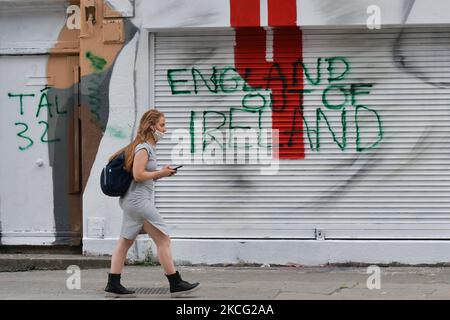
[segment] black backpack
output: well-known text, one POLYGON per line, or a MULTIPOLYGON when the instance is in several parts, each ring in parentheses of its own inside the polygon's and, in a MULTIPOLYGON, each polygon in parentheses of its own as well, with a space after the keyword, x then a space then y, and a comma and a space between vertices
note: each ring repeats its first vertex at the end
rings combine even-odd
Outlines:
POLYGON ((119 197, 124 195, 127 191, 130 185, 133 178, 132 174, 128 173, 124 168, 125 160, 125 154, 121 153, 116 157, 109 162, 103 169, 100 176, 100 185, 102 190, 105 195, 113 197, 119 197))

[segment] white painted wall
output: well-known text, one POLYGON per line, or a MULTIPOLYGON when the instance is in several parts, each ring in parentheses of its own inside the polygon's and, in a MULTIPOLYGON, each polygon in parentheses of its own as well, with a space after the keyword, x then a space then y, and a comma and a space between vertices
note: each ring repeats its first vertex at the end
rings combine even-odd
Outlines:
MULTIPOLYGON (((377 5, 380 9, 382 25, 396 25, 404 23, 411 24, 450 24, 450 2, 443 0, 430 1, 426 0, 398 0, 394 1, 388 0, 297 0, 297 25, 307 27, 350 26, 365 26, 370 15, 367 11, 368 6, 377 5), (410 17, 406 19, 410 4, 412 4, 410 17)), ((200 28, 222 28, 230 26, 230 9, 229 0, 175 0, 169 1, 147 0, 144 7, 144 27, 151 29, 200 28)), ((262 26, 267 26, 267 19, 262 19, 262 26)))
POLYGON ((111 78, 109 96, 110 106, 109 117, 106 132, 101 141, 95 162, 92 167, 90 177, 84 192, 83 203, 84 237, 92 238, 103 237, 99 234, 89 234, 91 218, 105 218, 105 227, 104 238, 114 237, 119 234, 122 220, 122 214, 118 202, 118 198, 107 197, 102 192, 99 186, 100 173, 104 165, 108 162, 108 158, 116 151, 130 143, 133 133, 133 129, 135 117, 134 72, 133 66, 135 62, 135 52, 137 44, 138 35, 121 51, 116 60, 111 78), (125 137, 118 137, 112 134, 111 128, 117 129, 124 133, 125 137))
POLYGON ((46 73, 47 56, 1 56, 0 61, 0 69, 3 75, 9 75, 8 77, 0 76, 0 86, 1 90, 0 101, 0 144, 2 151, 2 157, 0 157, 0 199, 1 203, 0 212, 0 219, 2 228, 2 244, 46 244, 54 241, 53 194, 52 169, 49 164, 48 146, 39 140, 43 132, 43 126, 37 122, 47 119, 47 109, 42 109, 38 119, 36 113, 39 105, 40 91, 46 83, 46 78, 42 78, 46 73), (23 115, 20 115, 19 98, 9 98, 8 93, 21 93, 32 94, 36 96, 23 98, 23 115), (25 129, 25 125, 15 125, 15 123, 25 123, 29 128, 23 135, 31 138, 35 142, 28 149, 21 151, 18 147, 26 147, 30 142, 26 139, 20 138, 17 134, 25 129), (40 168, 36 162, 40 160, 44 163, 40 168))
MULTIPOLYGON (((271 240, 263 239, 259 240, 237 239, 173 239, 172 244, 172 253, 176 264, 227 264, 232 263, 237 264, 241 263, 256 264, 278 264, 282 265, 297 264, 308 266, 322 265, 336 263, 350 263, 391 264, 395 263, 408 264, 429 264, 448 263, 450 259, 450 253, 448 249, 448 241, 443 240, 435 241, 423 241, 417 240, 411 241, 399 240, 387 241, 371 240, 271 240)), ((155 245, 147 237, 139 236, 134 245, 129 251, 128 258, 134 261, 144 259, 149 255, 154 259, 157 252, 155 245)), ((91 256, 111 254, 115 246, 115 241, 111 241, 95 239, 88 239, 85 243, 90 250, 85 249, 84 254, 91 256)))
POLYGON ((35 1, 33 3, 22 1, 6 1, 2 0, 0 4, 0 54, 29 53, 34 53, 38 54, 47 53, 54 45, 62 27, 66 23, 65 1, 35 1))
POLYGON ((185 0, 174 0, 162 1, 153 0, 144 2, 143 11, 143 17, 144 27, 149 29, 172 28, 207 27, 230 27, 230 9, 229 0, 197 0, 193 1, 185 0))
MULTIPOLYGON (((122 220, 122 212, 118 202, 118 198, 110 198, 104 195, 99 187, 99 178, 102 167, 106 164, 110 155, 130 142, 136 132, 141 115, 149 109, 148 70, 149 59, 148 54, 148 32, 142 29, 141 2, 136 0, 135 17, 131 20, 140 30, 128 44, 124 47, 116 58, 110 84, 109 96, 110 106, 110 112, 106 132, 100 144, 97 156, 91 170, 91 174, 84 193, 83 202, 83 221, 84 225, 83 240, 83 252, 88 255, 111 254, 119 237, 122 220), (103 236, 89 233, 92 218, 104 219, 105 223, 103 236), (111 134, 111 128, 116 128, 125 133, 127 137, 120 139, 111 134)), ((129 252, 128 257, 132 259, 144 259, 150 247, 148 236, 142 235, 129 252)), ((122 8, 119 2, 118 9, 122 8)), ((112 6, 116 3, 111 1, 112 6)))
POLYGON ((404 264, 425 264, 446 263, 450 262, 450 253, 448 249, 448 241, 390 241, 354 240, 350 241, 342 240, 328 240, 322 241, 308 240, 233 240, 183 239, 173 241, 173 255, 178 263, 208 264, 235 263, 282 264, 280 265, 298 264, 307 266, 322 265, 336 263, 352 263, 385 264, 399 263, 404 264))
POLYGON ((52 169, 49 165, 48 145, 40 141, 44 127, 39 121, 47 119, 47 110, 43 107, 37 119, 36 115, 41 95, 40 90, 47 84, 46 71, 48 55, 32 55, 46 53, 55 44, 58 34, 65 22, 64 1, 36 3, 13 2, 1 1, 0 6, 0 63, 0 143, 2 154, 0 161, 0 205, 1 243, 5 245, 26 244, 38 245, 51 244, 54 240, 53 192, 52 169), (10 98, 7 93, 21 93, 32 94, 36 96, 23 98, 23 115, 20 114, 19 98, 10 98), (17 135, 25 129, 25 125, 14 125, 19 122, 27 124, 28 130, 22 134, 33 139, 33 145, 27 149, 22 151, 18 148, 27 146, 29 141, 17 135), (5 54, 32 54, 28 55, 5 56, 5 54), (42 166, 38 166, 38 161, 42 161, 42 166))

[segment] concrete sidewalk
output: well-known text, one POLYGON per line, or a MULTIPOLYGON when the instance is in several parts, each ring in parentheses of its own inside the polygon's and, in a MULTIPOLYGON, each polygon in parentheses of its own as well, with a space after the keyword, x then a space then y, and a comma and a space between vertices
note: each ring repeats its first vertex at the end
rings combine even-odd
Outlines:
MULTIPOLYGON (((372 274, 367 274, 367 268, 311 267, 233 267, 179 266, 178 269, 187 281, 201 281, 202 288, 192 295, 192 299, 248 300, 301 299, 450 299, 450 267, 391 267, 381 268, 380 289, 368 290, 366 282, 372 274)), ((64 270, 13 272, 0 272, 0 299, 86 299, 90 300, 105 299, 103 295, 108 269, 81 269, 81 289, 67 289, 67 279, 72 276, 64 270)), ((125 286, 138 289, 138 299, 170 299, 167 282, 160 266, 126 266, 122 278, 125 286)))

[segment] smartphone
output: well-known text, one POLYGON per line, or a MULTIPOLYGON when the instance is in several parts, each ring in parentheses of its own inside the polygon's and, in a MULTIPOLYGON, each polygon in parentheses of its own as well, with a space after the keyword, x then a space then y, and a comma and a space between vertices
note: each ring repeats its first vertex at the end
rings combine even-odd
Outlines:
POLYGON ((174 170, 176 170, 180 168, 184 166, 180 165, 175 167, 171 168, 174 170))

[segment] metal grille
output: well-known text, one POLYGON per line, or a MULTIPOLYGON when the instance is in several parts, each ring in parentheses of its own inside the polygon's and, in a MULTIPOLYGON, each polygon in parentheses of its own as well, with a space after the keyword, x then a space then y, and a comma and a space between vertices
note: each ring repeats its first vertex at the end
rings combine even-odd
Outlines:
MULTIPOLYGON (((304 95, 303 106, 303 131, 305 159, 281 160, 278 174, 270 176, 260 174, 260 165, 239 165, 185 164, 175 177, 158 181, 156 188, 156 204, 162 215, 171 223, 177 225, 174 236, 201 238, 240 238, 315 239, 315 230, 322 230, 325 239, 450 239, 450 28, 386 28, 376 31, 361 29, 304 29, 302 35, 302 60, 309 72, 303 76, 304 88, 310 91, 304 95)), ((220 128, 212 133, 234 126, 257 128, 259 123, 264 128, 273 126, 270 107, 265 107, 260 120, 257 113, 243 110, 244 104, 254 107, 264 99, 251 96, 243 103, 248 91, 244 90, 243 81, 232 69, 235 65, 235 32, 231 30, 216 31, 156 33, 151 51, 152 84, 155 107, 165 113, 169 133, 181 128, 190 133, 190 138, 184 141, 195 155, 201 155, 204 138, 211 140, 203 129, 220 128), (212 77, 221 83, 215 93, 212 77)), ((159 165, 171 163, 171 153, 176 142, 164 138, 157 147, 159 165)), ((257 75, 265 68, 245 53, 253 74, 257 75)), ((270 90, 258 90, 269 102, 270 90)), ((288 40, 278 44, 292 46, 288 40)), ((288 49, 283 56, 290 58, 288 49)))
POLYGON ((162 295, 169 294, 169 288, 165 287, 157 287, 155 288, 129 288, 129 290, 131 290, 135 291, 136 294, 145 295, 162 295))

